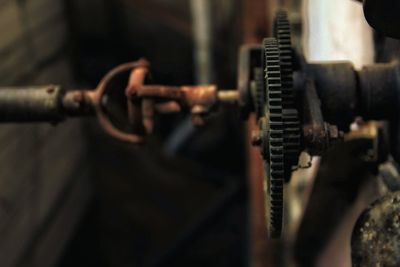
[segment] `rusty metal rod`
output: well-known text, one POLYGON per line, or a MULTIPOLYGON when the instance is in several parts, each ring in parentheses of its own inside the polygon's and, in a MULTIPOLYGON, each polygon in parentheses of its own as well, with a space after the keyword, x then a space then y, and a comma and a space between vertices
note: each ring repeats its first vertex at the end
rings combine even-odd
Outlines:
POLYGON ((0 122, 12 122, 16 123, 31 122, 46 122, 57 123, 62 121, 71 116, 78 116, 95 115, 93 107, 90 100, 83 91, 66 92, 59 85, 47 85, 45 86, 19 87, 14 87, 0 88, 0 122))
POLYGON ((64 120, 65 117, 63 113, 60 105, 63 95, 61 87, 53 85, 46 85, 48 86, 36 87, 12 88, 0 88, 0 122, 30 122, 49 121, 55 123, 64 120))

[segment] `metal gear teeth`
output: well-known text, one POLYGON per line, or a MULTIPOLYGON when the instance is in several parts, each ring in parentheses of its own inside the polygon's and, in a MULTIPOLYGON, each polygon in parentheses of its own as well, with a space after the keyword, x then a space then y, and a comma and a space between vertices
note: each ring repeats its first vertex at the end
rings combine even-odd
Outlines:
POLYGON ((282 76, 282 94, 284 111, 283 115, 285 127, 284 140, 285 162, 285 180, 287 183, 290 179, 292 166, 298 165, 298 158, 300 154, 301 148, 300 142, 301 138, 301 130, 298 112, 295 105, 293 85, 292 49, 291 38, 291 28, 287 13, 285 10, 279 10, 276 14, 274 29, 275 35, 278 41, 280 54, 280 61, 282 76))
POLYGON ((267 95, 267 100, 269 123, 269 173, 269 179, 267 196, 269 208, 268 225, 268 231, 271 238, 276 238, 280 237, 282 230, 283 206, 284 166, 284 127, 282 95, 281 70, 280 59, 280 54, 277 40, 273 38, 264 39, 265 59, 265 79, 267 95))
POLYGON ((276 14, 276 20, 275 18, 274 28, 275 36, 278 41, 280 53, 280 61, 282 76, 282 86, 283 108, 293 108, 294 103, 293 86, 293 81, 292 52, 291 33, 291 29, 289 20, 286 12, 280 9, 276 14))

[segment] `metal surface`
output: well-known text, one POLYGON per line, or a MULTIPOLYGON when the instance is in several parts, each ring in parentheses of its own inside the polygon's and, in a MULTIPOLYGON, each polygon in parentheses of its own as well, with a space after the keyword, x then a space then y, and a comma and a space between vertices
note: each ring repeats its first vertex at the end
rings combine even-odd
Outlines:
POLYGON ((293 74, 293 57, 291 35, 291 27, 287 12, 284 10, 278 10, 275 16, 274 29, 275 37, 277 38, 279 47, 281 72, 283 108, 284 140, 285 178, 285 182, 290 181, 293 166, 297 166, 301 150, 300 144, 301 142, 301 135, 299 114, 295 100, 293 74))
POLYGON ((60 86, 54 85, 49 85, 45 86, 30 87, 18 88, 0 88, 0 122, 46 122, 57 123, 62 121, 69 116, 78 116, 93 115, 93 106, 90 99, 88 99, 85 91, 77 91, 65 92, 60 86))
POLYGON ((257 107, 257 103, 254 103, 255 100, 253 99, 252 94, 251 84, 255 79, 255 72, 254 68, 261 66, 262 50, 262 45, 245 45, 241 47, 239 54, 238 73, 238 82, 239 100, 239 104, 242 110, 243 117, 246 118, 248 117, 250 112, 254 111, 257 107))
POLYGON ((303 126, 304 146, 310 155, 322 155, 326 151, 334 144, 339 142, 343 140, 344 136, 343 132, 339 131, 336 126, 332 126, 325 122, 321 109, 321 102, 318 97, 314 81, 308 79, 305 83, 305 88, 303 98, 303 112, 304 116, 303 121, 304 122, 303 126))
MULTIPOLYGON (((192 115, 193 123, 198 126, 204 124, 203 118, 217 106, 221 103, 238 103, 239 93, 235 90, 222 90, 218 91, 216 85, 192 86, 145 85, 145 81, 149 72, 149 64, 145 59, 140 61, 123 64, 110 71, 101 81, 95 90, 77 90, 66 92, 59 87, 51 85, 42 87, 20 88, 0 88, 0 122, 49 122, 54 123, 59 122, 69 117, 74 117, 90 115, 96 115, 102 128, 110 135, 120 140, 135 143, 142 142, 146 134, 152 133, 154 126, 154 117, 156 113, 167 114, 181 112, 187 112, 192 115), (128 120, 125 129, 121 129, 115 124, 107 107, 107 100, 114 90, 120 90, 122 95, 121 99, 125 99, 127 110, 123 111, 127 114, 128 120), (125 90, 123 91, 113 85, 114 80, 124 73, 129 75, 125 90)), ((122 110, 124 105, 120 103, 122 110)))
POLYGON ((400 191, 400 176, 398 163, 392 158, 394 157, 389 156, 388 160, 384 163, 380 165, 379 170, 379 175, 382 179, 383 182, 390 192, 393 192, 400 191))
POLYGON ((354 267, 363 266, 383 266, 394 267, 400 265, 400 254, 397 252, 400 251, 400 192, 396 192, 387 195, 374 203, 366 210, 363 213, 358 220, 354 229, 351 242, 352 250, 352 263, 354 267))
MULTIPOLYGON (((363 67, 360 71, 355 70, 351 63, 341 62, 331 62, 333 63, 304 64, 304 75, 308 78, 314 81, 318 97, 322 103, 321 108, 324 120, 329 123, 338 126, 340 130, 347 132, 351 123, 359 116, 366 120, 390 120, 398 117, 398 102, 400 99, 399 93, 400 86, 399 65, 395 63, 387 64, 379 64, 363 67)), ((302 76, 298 76, 296 83, 301 83, 302 76)))
POLYGON ((400 66, 397 64, 378 64, 364 67, 361 71, 358 71, 358 78, 360 90, 359 108, 359 112, 365 120, 381 120, 383 119, 388 120, 398 117, 400 94, 400 66))
MULTIPOLYGON (((220 103, 237 104, 247 118, 254 110, 260 126, 252 138, 253 145, 260 146, 269 177, 267 181, 268 191, 264 198, 260 195, 261 177, 252 178, 250 185, 256 201, 268 200, 267 215, 269 235, 274 238, 279 237, 282 230, 283 202, 283 192, 284 182, 288 181, 293 169, 296 165, 300 150, 305 150, 312 155, 322 155, 333 146, 344 141, 344 132, 349 132, 351 123, 360 115, 366 120, 388 120, 398 116, 400 82, 399 77, 399 66, 395 64, 369 66, 357 72, 349 62, 332 62, 313 64, 304 61, 296 70, 298 74, 293 82, 292 51, 290 37, 290 26, 286 13, 279 11, 275 25, 275 38, 268 38, 264 47, 257 45, 247 46, 242 49, 240 56, 238 84, 238 90, 218 90, 217 85, 185 86, 171 86, 146 84, 146 79, 150 71, 150 64, 144 60, 124 64, 110 71, 99 84, 96 90, 79 90, 66 92, 56 86, 49 86, 37 88, 0 89, 0 122, 37 122, 48 121, 53 123, 61 121, 68 117, 76 117, 96 114, 101 125, 108 134, 120 140, 136 143, 143 142, 147 134, 152 134, 154 127, 154 119, 157 114, 186 113, 191 114, 194 126, 204 125, 204 117, 215 110, 220 103), (119 127, 108 108, 109 97, 115 90, 122 95, 121 109, 127 118, 125 127, 119 127), (112 81, 122 74, 126 74, 129 78, 122 88, 115 88, 112 81), (298 95, 294 94, 293 83, 298 85, 298 95)), ((258 215, 251 214, 256 228, 265 223, 258 215)), ((347 136, 348 140, 366 138, 359 131, 347 136)), ((256 203, 253 212, 266 211, 262 204, 256 203)), ((378 135, 371 139, 377 147, 378 135)), ((206 69, 203 74, 208 77, 210 69, 206 69)), ((381 153, 377 148, 374 153, 381 153)))
POLYGON ((49 121, 53 123, 60 122, 65 118, 65 114, 64 114, 60 104, 64 93, 61 88, 57 86, 49 85, 50 86, 21 88, 12 89, 6 88, 0 89, 0 121, 5 122, 22 122, 49 121))
POLYGON ((109 72, 102 80, 95 91, 88 93, 89 96, 94 104, 97 116, 100 124, 107 133, 114 137, 123 141, 131 142, 135 143, 143 141, 142 135, 142 124, 135 120, 137 117, 135 113, 136 112, 140 113, 140 111, 128 101, 128 112, 131 124, 134 124, 134 129, 129 133, 119 130, 111 121, 109 117, 102 107, 102 103, 103 97, 107 94, 109 89, 108 86, 113 79, 119 74, 127 72, 131 72, 131 78, 129 81, 129 85, 136 83, 143 83, 146 75, 149 64, 146 60, 141 60, 136 62, 128 63, 119 66, 109 72))
POLYGON ((76 90, 72 91, 67 91, 63 97, 61 105, 67 117, 80 117, 85 115, 90 116, 95 115, 95 111, 94 104, 91 97, 91 93, 88 89, 86 92, 85 90, 76 90))
POLYGON ((277 38, 280 52, 280 59, 282 82, 282 88, 283 108, 288 109, 294 109, 295 105, 295 102, 293 90, 293 61, 292 50, 291 31, 291 27, 287 12, 283 10, 278 10, 275 15, 274 28, 274 36, 277 38))
POLYGON ((283 110, 282 87, 280 61, 280 55, 278 41, 274 38, 268 38, 264 40, 265 66, 265 80, 267 99, 265 120, 261 128, 262 139, 264 139, 262 149, 267 168, 266 172, 267 182, 266 180, 267 188, 266 196, 267 210, 267 227, 270 238, 278 238, 281 236, 283 220, 283 193, 285 176, 284 147, 284 134, 285 130, 283 122, 283 110))
MULTIPOLYGON (((257 89, 264 83, 253 83, 257 73, 257 68, 252 72, 242 72, 239 90, 219 90, 215 85, 193 86, 180 86, 146 85, 145 80, 149 71, 149 63, 143 60, 119 66, 108 73, 102 80, 96 90, 78 90, 65 92, 57 86, 50 86, 30 88, 5 88, 0 90, 0 122, 59 122, 68 117, 84 116, 97 114, 98 120, 107 133, 120 140, 137 143, 142 142, 145 135, 153 132, 155 114, 166 114, 184 112, 191 114, 193 123, 198 126, 204 124, 204 117, 214 110, 221 103, 239 103, 239 106, 249 106, 256 102, 258 106, 264 106, 264 94, 257 93, 257 89), (120 129, 114 124, 106 107, 107 96, 115 89, 111 85, 115 78, 124 73, 131 74, 123 96, 126 100, 128 121, 126 129, 120 129), (252 95, 249 98, 242 95, 252 95)), ((357 72, 349 63, 304 64, 304 75, 296 75, 296 83, 301 88, 297 89, 303 97, 303 145, 312 155, 320 155, 333 144, 342 139, 342 131, 348 131, 350 125, 358 115, 366 119, 392 119, 398 116, 397 104, 400 90, 399 68, 398 64, 385 64, 366 67, 357 72)), ((290 177, 291 166, 295 165, 300 149, 299 121, 297 117, 297 111, 293 105, 288 109, 277 107, 273 100, 278 94, 267 82, 269 98, 271 103, 268 117, 271 122, 277 114, 282 117, 283 134, 286 177, 290 177)), ((252 68, 259 64, 255 58, 259 51, 257 47, 245 50, 244 67, 252 68)), ((281 72, 274 70, 266 75, 270 83, 282 78, 281 72)), ((282 81, 278 85, 287 85, 287 92, 290 84, 289 73, 285 73, 286 83, 282 81)), ((263 153, 269 162, 269 144, 263 148, 263 153)), ((268 122, 264 137, 269 134, 269 128, 274 125, 268 122)), ((278 53, 276 59, 280 65, 284 65, 278 53)), ((267 58, 266 64, 274 63, 274 59, 267 58)), ((279 93, 283 97, 281 89, 279 93)))
POLYGON ((216 85, 194 86, 175 86, 153 85, 145 85, 145 80, 149 70, 149 65, 146 61, 142 60, 135 63, 130 63, 119 67, 110 72, 103 80, 95 92, 93 97, 99 120, 104 129, 111 135, 121 140, 137 143, 143 141, 144 135, 153 132, 153 120, 156 112, 163 113, 188 112, 192 115, 194 125, 204 125, 203 116, 207 115, 217 104, 225 102, 237 102, 238 94, 233 91, 218 92, 216 85), (116 75, 128 71, 131 73, 125 93, 127 100, 128 114, 131 132, 127 133, 115 127, 101 107, 101 99, 107 92, 107 86, 116 75))
POLYGON ((338 126, 340 130, 348 131, 350 125, 354 120, 356 112, 357 96, 357 81, 355 72, 351 63, 345 62, 329 62, 331 63, 313 64, 307 64, 304 67, 304 71, 306 75, 314 80, 318 96, 323 104, 321 106, 322 112, 324 116, 324 120, 329 123, 338 126))
POLYGON ((353 125, 352 131, 345 135, 345 141, 364 139, 369 141, 370 147, 365 155, 364 160, 368 162, 376 162, 380 163, 386 161, 388 156, 388 151, 386 143, 382 135, 382 125, 375 121, 371 121, 366 123, 364 122, 358 122, 353 125))

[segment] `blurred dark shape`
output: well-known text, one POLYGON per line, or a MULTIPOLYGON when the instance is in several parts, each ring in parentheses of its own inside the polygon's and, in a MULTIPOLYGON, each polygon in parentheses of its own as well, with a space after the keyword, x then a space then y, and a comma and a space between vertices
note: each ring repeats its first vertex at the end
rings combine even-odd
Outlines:
POLYGON ((385 35, 385 36, 400 39, 400 30, 398 26, 400 23, 400 17, 398 14, 398 10, 400 10, 400 2, 396 0, 364 0, 364 10, 365 16, 369 24, 377 31, 385 35))

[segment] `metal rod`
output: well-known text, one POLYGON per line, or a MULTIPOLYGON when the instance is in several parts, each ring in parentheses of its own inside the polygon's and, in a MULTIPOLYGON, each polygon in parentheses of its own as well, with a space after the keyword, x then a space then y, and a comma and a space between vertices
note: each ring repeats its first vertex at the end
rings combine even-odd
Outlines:
POLYGON ((56 123, 65 119, 65 115, 61 107, 62 98, 64 93, 60 86, 52 85, 45 85, 47 86, 17 87, 0 88, 0 122, 49 122, 56 123))
POLYGON ((62 121, 69 117, 95 115, 93 103, 87 91, 73 91, 67 92, 57 85, 47 85, 43 86, 15 87, 0 88, 0 122, 20 123, 35 122, 44 122, 57 123, 62 121))

